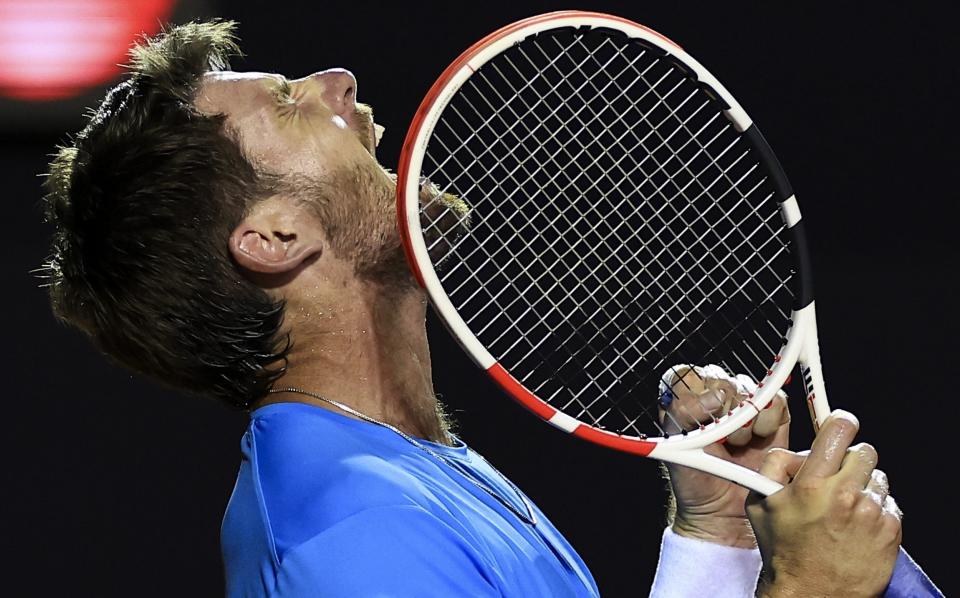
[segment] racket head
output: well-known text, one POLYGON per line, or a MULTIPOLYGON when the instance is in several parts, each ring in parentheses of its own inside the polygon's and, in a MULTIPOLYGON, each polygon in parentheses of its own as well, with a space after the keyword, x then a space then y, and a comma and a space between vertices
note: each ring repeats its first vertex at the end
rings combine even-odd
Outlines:
MULTIPOLYGON (((722 439, 754 417, 785 383, 804 348, 804 340, 812 326, 812 290, 802 224, 795 197, 775 156, 738 102, 707 70, 667 37, 629 20, 599 13, 565 11, 532 17, 504 27, 471 46, 442 73, 423 99, 404 141, 397 181, 399 226, 408 262, 418 282, 425 288, 438 315, 468 354, 511 396, 536 415, 568 433, 619 450, 640 454, 702 447, 722 439), (615 247, 601 236, 580 233, 577 222, 614 227, 598 210, 580 209, 575 223, 562 217, 563 210, 576 210, 576 202, 566 197, 555 181, 557 171, 569 181, 571 170, 591 168, 589 164, 615 153, 618 160, 632 159, 636 170, 622 178, 629 185, 649 188, 641 199, 611 183, 610 166, 602 176, 615 195, 629 198, 631 207, 671 197, 656 189, 672 183, 674 190, 704 184, 690 171, 699 153, 664 158, 654 155, 665 147, 672 151, 669 139, 653 147, 641 143, 628 149, 621 141, 638 122, 626 120, 642 108, 648 130, 657 129, 649 121, 657 106, 637 103, 630 109, 630 97, 647 97, 617 79, 647 67, 644 58, 658 65, 657 76, 671 81, 709 106, 702 114, 711 116, 703 130, 712 136, 716 127, 724 128, 721 141, 732 139, 755 166, 743 176, 755 182, 762 195, 754 202, 765 210, 751 225, 764 228, 780 249, 775 269, 769 263, 758 268, 777 281, 754 285, 769 293, 762 301, 777 308, 775 324, 762 314, 755 318, 774 331, 763 331, 763 357, 749 345, 749 367, 740 356, 731 365, 714 351, 693 350, 656 352, 656 342, 640 351, 637 347, 637 320, 657 311, 669 311, 650 291, 631 301, 619 300, 617 289, 598 291, 611 283, 629 289, 637 277, 599 279, 595 274, 604 262, 617 264, 606 272, 637 266, 629 257, 657 251, 670 253, 672 262, 648 277, 689 278, 689 267, 680 265, 681 259, 704 260, 690 251, 674 256, 676 246, 647 224, 616 238, 615 247), (718 360, 730 369, 754 378, 758 389, 746 402, 693 429, 669 436, 657 423, 656 386, 663 369, 681 362, 702 363, 718 360), (552 102, 562 104, 559 91, 535 87, 539 75, 563 78, 565 69, 580 78, 567 83, 566 92, 606 90, 605 84, 620 86, 618 101, 628 95, 627 107, 619 106, 620 119, 588 98, 576 98, 574 119, 567 119, 588 129, 600 127, 621 145, 615 152, 594 139, 585 161, 571 154, 570 146, 584 143, 574 135, 566 137, 568 146, 558 140, 557 127, 542 127, 542 138, 515 132, 504 117, 520 122, 534 118, 546 123, 564 106, 547 105, 546 97, 553 93, 552 102), (431 245, 438 242, 436 219, 428 216, 421 182, 425 175, 443 191, 460 196, 473 206, 472 217, 480 222, 462 235, 443 256, 431 255, 431 245), (540 182, 555 193, 551 201, 539 205, 515 204, 495 179, 511 169, 523 169, 526 180, 519 188, 540 182), (567 252, 555 260, 555 266, 539 263, 540 275, 522 276, 515 271, 525 269, 522 261, 508 257, 525 251, 545 253, 565 241, 567 252), (522 320, 541 303, 537 293, 548 298, 555 287, 539 281, 570 282, 557 268, 584 279, 561 290, 544 313, 534 313, 529 325, 522 320), (614 75, 593 80, 588 73, 604 61, 617 61, 616 54, 622 55, 614 75), (525 44, 536 46, 542 56, 525 57, 533 70, 515 69, 525 44), (664 174, 660 160, 686 165, 687 179, 677 184, 677 172, 664 174), (562 44, 574 43, 578 60, 557 68, 556 58, 571 50, 562 44), (593 306, 601 321, 583 312, 591 294, 605 293, 593 306), (661 172, 643 170, 643 152, 653 156, 661 172), (554 152, 553 157, 540 155, 522 142, 527 139, 554 152), (489 322, 485 311, 509 314, 510 323, 489 322), (576 314, 574 327, 600 330, 599 337, 567 330, 576 314), (579 261, 591 264, 585 269, 561 258, 580 250, 579 261), (519 343, 527 343, 526 357, 507 359, 519 343), (483 137, 483 127, 492 129, 502 126, 504 135, 483 137), (566 380, 552 386, 544 381, 552 375, 566 380), (499 92, 489 79, 500 76, 503 87, 499 92), (477 95, 481 82, 487 86, 485 99, 477 95), (604 396, 604 390, 617 394, 616 401, 604 396), (459 142, 453 148, 440 135, 459 142), (641 314, 617 320, 632 310, 641 314), (518 72, 504 74, 507 63, 518 72), (619 370, 610 372, 609 363, 617 363, 619 370), (640 395, 629 405, 631 391, 640 395), (447 274, 440 265, 445 258, 448 264, 447 274), (517 219, 502 212, 513 209, 517 219), (580 337, 571 349, 570 337, 580 337), (607 121, 592 118, 606 113, 607 121), (464 99, 474 81, 471 98, 464 99), (494 249, 483 249, 485 242, 493 244, 494 249), (465 116, 468 104, 475 114, 465 116), (536 338, 527 338, 539 326, 536 338), (526 89, 524 79, 534 82, 526 89), (467 172, 463 178, 453 171, 467 172)), ((705 193, 690 202, 693 223, 676 224, 684 218, 684 208, 672 207, 672 221, 658 223, 674 237, 711 235, 711 225, 696 216, 705 193)), ((715 279, 725 271, 721 261, 700 270, 715 279)), ((739 302, 755 300, 757 294, 738 296, 743 289, 728 291, 739 302)), ((677 322, 664 336, 669 344, 675 342, 677 322)), ((712 167, 733 172, 738 163, 718 165, 715 159, 712 167)), ((597 190, 573 186, 573 190, 584 197, 597 190)), ((690 293, 674 280, 666 290, 690 293)), ((699 341, 705 346, 715 342, 719 332, 699 341)), ((756 334, 761 325, 748 322, 744 329, 756 334)), ((693 331, 703 336, 703 325, 693 323, 693 331)), ((715 200, 707 187, 707 200, 715 200)), ((717 319, 719 310, 709 316, 717 319)))

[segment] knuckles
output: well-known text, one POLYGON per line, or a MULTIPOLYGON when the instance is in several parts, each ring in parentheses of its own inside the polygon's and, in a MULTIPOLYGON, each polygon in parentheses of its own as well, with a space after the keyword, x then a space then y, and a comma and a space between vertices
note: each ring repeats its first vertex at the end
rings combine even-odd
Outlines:
MULTIPOLYGON (((846 487, 842 487, 836 491, 834 498, 835 509, 843 513, 853 511, 860 505, 863 492, 846 487)), ((877 506, 873 501, 867 500, 876 506, 877 506)))
POLYGON ((741 428, 730 434, 726 440, 728 444, 739 447, 747 445, 753 437, 752 429, 748 428, 741 428))
POLYGON ((880 531, 878 540, 893 546, 899 546, 902 539, 902 513, 896 503, 892 496, 886 496, 883 502, 880 519, 880 531))
POLYGON ((859 500, 857 500, 854 507, 856 516, 867 522, 878 521, 883 515, 883 508, 878 496, 874 493, 867 491, 860 492, 859 500))
POLYGON ((793 453, 785 449, 777 448, 771 448, 766 454, 764 458, 764 464, 776 469, 786 469, 787 465, 790 463, 794 455, 793 453))
POLYGON ((882 518, 881 527, 880 540, 885 541, 893 545, 899 546, 902 539, 902 523, 899 516, 889 513, 885 513, 882 518))
POLYGON ((783 484, 787 482, 790 476, 792 462, 797 458, 796 454, 785 449, 777 448, 772 448, 766 454, 759 470, 770 478, 782 480, 783 484))

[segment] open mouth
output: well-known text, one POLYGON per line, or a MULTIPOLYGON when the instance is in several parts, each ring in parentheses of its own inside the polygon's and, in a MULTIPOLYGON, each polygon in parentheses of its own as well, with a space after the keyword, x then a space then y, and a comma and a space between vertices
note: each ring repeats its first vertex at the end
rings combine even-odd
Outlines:
POLYGON ((384 130, 384 127, 374 122, 374 118, 372 108, 368 105, 357 102, 353 120, 356 124, 357 133, 361 143, 370 154, 375 156, 376 147, 378 146, 384 130))

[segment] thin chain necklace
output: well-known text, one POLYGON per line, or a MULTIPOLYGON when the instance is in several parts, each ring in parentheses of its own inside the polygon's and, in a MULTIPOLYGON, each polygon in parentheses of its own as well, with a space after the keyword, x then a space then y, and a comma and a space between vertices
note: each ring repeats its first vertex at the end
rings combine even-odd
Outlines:
POLYGON ((297 393, 306 395, 332 405, 365 421, 383 427, 392 431, 419 449, 445 464, 497 501, 525 523, 535 527, 537 519, 532 507, 523 494, 513 483, 495 468, 479 453, 475 453, 489 467, 514 491, 524 506, 526 513, 520 511, 504 497, 476 478, 456 462, 435 451, 422 443, 417 439, 392 425, 378 420, 364 414, 342 403, 329 399, 318 394, 295 387, 287 387, 269 390, 269 394, 280 393, 297 393))

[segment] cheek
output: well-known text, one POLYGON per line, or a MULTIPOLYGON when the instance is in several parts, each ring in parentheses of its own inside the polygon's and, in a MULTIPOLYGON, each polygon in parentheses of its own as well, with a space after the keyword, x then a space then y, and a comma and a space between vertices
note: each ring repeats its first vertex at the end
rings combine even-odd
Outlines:
POLYGON ((326 173, 344 168, 370 158, 369 154, 360 143, 353 131, 339 126, 328 117, 320 122, 307 122, 307 119, 295 119, 286 125, 279 126, 273 133, 269 143, 262 149, 261 160, 264 165, 278 172, 299 173, 312 176, 321 176, 326 173))
POLYGON ((311 114, 306 110, 277 118, 277 115, 259 115, 240 123, 244 149, 260 168, 271 172, 319 177, 331 172, 373 159, 360 143, 356 133, 348 128, 342 118, 326 114, 311 114))

